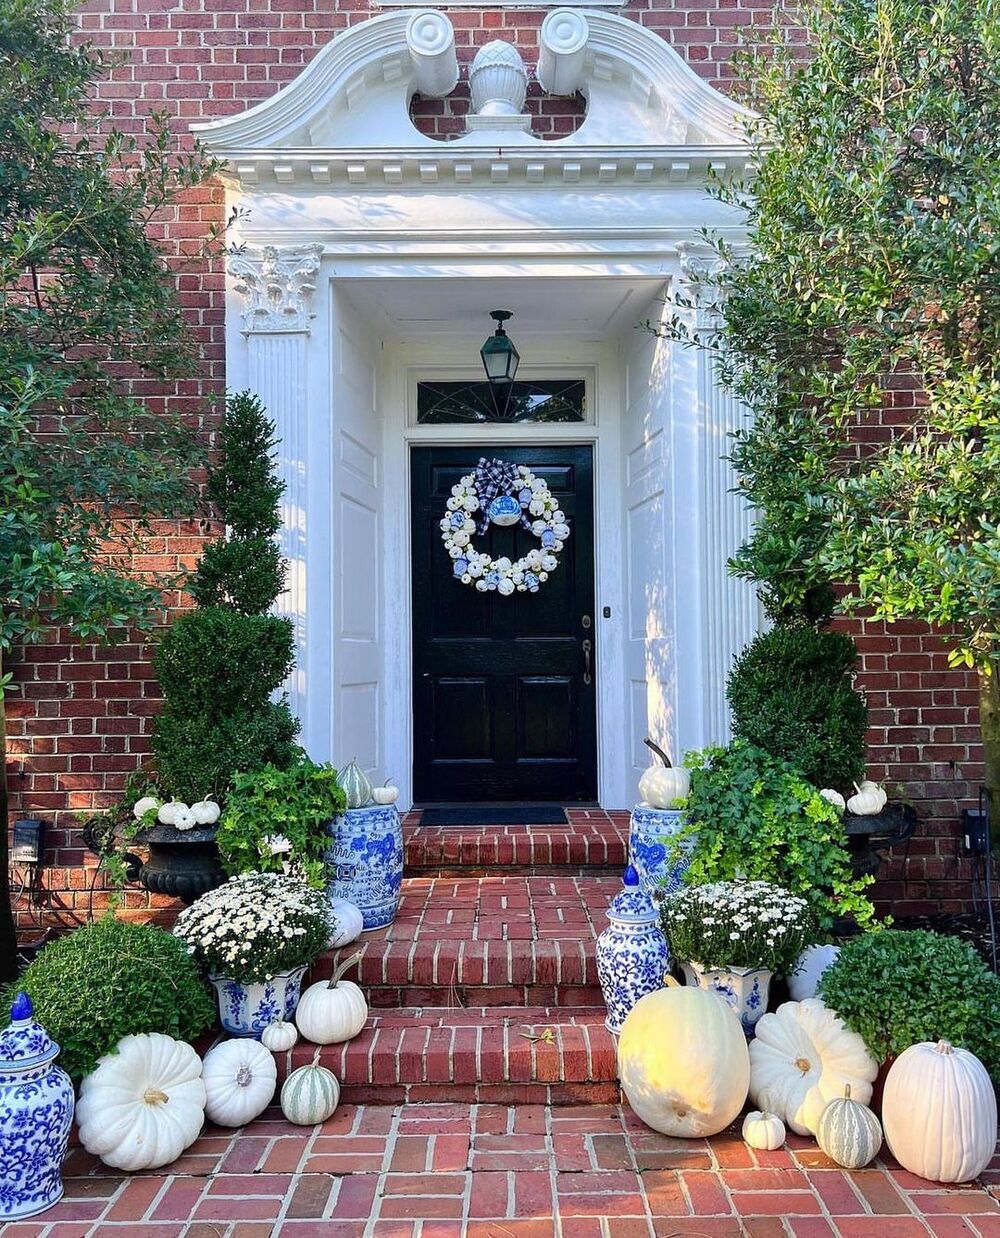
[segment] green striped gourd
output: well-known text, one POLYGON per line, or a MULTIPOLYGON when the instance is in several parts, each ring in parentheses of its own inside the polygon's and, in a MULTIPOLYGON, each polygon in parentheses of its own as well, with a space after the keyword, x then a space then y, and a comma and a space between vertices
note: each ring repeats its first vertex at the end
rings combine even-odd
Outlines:
POLYGON ((285 1117, 292 1123, 307 1126, 323 1122, 335 1112, 340 1099, 340 1086, 335 1076, 327 1069, 314 1063, 297 1068, 289 1075, 282 1088, 280 1096, 280 1106, 285 1117))
POLYGON ((821 1115, 816 1132, 817 1142, 824 1153, 841 1166, 848 1169, 860 1169, 875 1158, 882 1144, 882 1130, 878 1119, 872 1111, 864 1105, 851 1099, 851 1086, 846 1084, 844 1097, 830 1102, 821 1115))
POLYGON ((337 780, 339 786, 344 791, 347 808, 352 809, 364 807, 372 802, 372 783, 356 761, 352 760, 338 775, 337 780))

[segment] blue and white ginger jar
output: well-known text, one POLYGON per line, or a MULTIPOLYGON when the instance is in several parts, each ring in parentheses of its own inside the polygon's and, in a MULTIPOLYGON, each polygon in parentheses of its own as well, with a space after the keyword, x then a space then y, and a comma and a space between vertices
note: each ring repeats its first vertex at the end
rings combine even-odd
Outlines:
MULTIPOLYGON (((673 837, 684 828, 684 813, 680 810, 654 808, 644 803, 634 807, 631 815, 629 837, 629 862, 637 871, 641 887, 647 894, 662 896, 680 889, 689 863, 688 855, 684 852, 671 859, 671 844, 673 837)), ((693 840, 688 840, 685 850, 689 850, 693 840)))
POLYGON ((363 932, 389 925, 395 918, 400 901, 403 872, 403 845, 401 819, 393 805, 375 806, 346 810, 336 816, 327 827, 330 843, 324 857, 327 869, 327 894, 329 898, 344 898, 360 909, 363 917, 363 932))
POLYGON ((596 949, 597 970, 603 996, 608 1012, 604 1025, 613 1033, 619 1033, 629 1012, 640 998, 663 987, 664 977, 670 966, 670 951, 659 925, 659 915, 649 896, 641 889, 637 870, 631 865, 625 870, 622 891, 612 900, 607 913, 610 925, 598 938, 596 949))
POLYGON ((254 1037, 259 1040, 266 1027, 276 1020, 292 1021, 301 993, 302 983, 307 969, 304 965, 276 975, 264 982, 244 983, 226 976, 210 975, 209 979, 216 991, 221 1025, 228 1034, 235 1037, 254 1037))
POLYGON ((20 992, 11 1007, 11 1022, 0 1034, 0 1220, 32 1217, 55 1205, 63 1196, 62 1163, 66 1152, 74 1110, 74 1090, 68 1074, 54 1062, 61 1049, 35 1019, 29 995, 20 992))

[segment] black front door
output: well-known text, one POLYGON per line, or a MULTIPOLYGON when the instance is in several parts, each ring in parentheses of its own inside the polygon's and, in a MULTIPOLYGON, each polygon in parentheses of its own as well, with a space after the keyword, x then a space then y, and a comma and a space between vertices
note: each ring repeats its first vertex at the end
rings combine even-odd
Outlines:
MULTIPOLYGON (((412 502, 414 717, 414 790, 417 803, 507 801, 594 802, 597 797, 592 448, 583 446, 522 448, 469 446, 413 448, 411 459, 412 502), (481 593, 455 579, 439 526, 453 485, 474 469, 481 455, 526 465, 545 480, 567 516, 571 532, 559 556, 559 565, 535 593, 481 593)), ((536 537, 519 527, 491 527, 473 540, 478 549, 516 559, 538 544, 536 537)))

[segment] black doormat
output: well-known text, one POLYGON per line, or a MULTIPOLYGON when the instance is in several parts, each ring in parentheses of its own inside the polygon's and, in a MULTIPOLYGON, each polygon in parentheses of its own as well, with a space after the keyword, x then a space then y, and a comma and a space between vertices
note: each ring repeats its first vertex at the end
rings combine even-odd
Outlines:
POLYGON ((568 822, 563 808, 554 804, 532 805, 504 804, 471 804, 424 808, 419 825, 433 827, 445 827, 499 825, 562 825, 568 822))

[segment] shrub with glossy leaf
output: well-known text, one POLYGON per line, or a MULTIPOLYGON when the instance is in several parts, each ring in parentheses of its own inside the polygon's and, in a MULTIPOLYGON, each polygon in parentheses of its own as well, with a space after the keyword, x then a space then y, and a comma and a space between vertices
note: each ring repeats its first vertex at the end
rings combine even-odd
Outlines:
POLYGON ((189 1041, 213 1024, 216 1005, 184 943, 155 925, 124 923, 108 917, 48 944, 4 995, 5 1006, 20 989, 29 993, 38 1018, 61 1048, 59 1062, 75 1080, 94 1068, 99 1057, 112 1050, 122 1036, 135 1033, 158 1032, 189 1041))
POLYGON ((873 1055, 881 1061, 897 1056, 914 1043, 944 1039, 970 1050, 984 1063, 994 1080, 1000 1079, 1000 979, 991 972, 970 944, 960 939, 923 930, 889 930, 861 936, 845 943, 837 960, 823 973, 818 986, 819 996, 863 1039, 873 1055))
POLYGON ((776 627, 758 636, 736 659, 728 681, 727 694, 732 709, 734 734, 794 764, 814 786, 848 791, 853 781, 862 777, 865 766, 865 737, 868 724, 867 702, 853 687, 851 675, 858 656, 853 640, 843 633, 800 625, 776 627))

